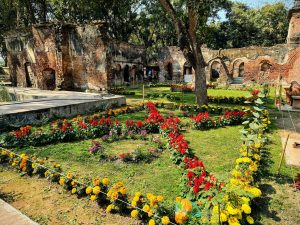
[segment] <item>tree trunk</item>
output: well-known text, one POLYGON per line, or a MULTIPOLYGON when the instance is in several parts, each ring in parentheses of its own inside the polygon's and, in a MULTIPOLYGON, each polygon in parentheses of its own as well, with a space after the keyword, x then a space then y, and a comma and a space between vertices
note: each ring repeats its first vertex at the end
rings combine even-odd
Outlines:
POLYGON ((196 104, 201 105, 199 106, 204 105, 208 103, 207 91, 206 82, 205 66, 203 66, 199 63, 197 63, 196 66, 196 68, 194 68, 195 72, 195 98, 196 104))

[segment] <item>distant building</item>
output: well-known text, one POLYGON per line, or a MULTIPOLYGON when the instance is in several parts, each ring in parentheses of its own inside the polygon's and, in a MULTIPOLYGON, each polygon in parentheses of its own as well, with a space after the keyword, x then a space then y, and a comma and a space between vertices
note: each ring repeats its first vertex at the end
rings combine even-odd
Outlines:
MULTIPOLYGON (((173 82, 193 82, 195 74, 190 64, 185 58, 178 47, 166 47, 159 50, 155 61, 145 64, 146 52, 144 46, 136 46, 125 43, 119 43, 107 36, 105 23, 93 23, 81 26, 70 24, 59 25, 55 24, 49 24, 35 25, 28 28, 8 32, 5 39, 8 52, 8 63, 12 84, 21 87, 32 87, 52 90, 56 89, 73 90, 100 90, 104 91, 110 88, 127 83, 140 83, 146 81, 173 82)), ((274 82, 280 77, 288 83, 294 80, 300 82, 300 0, 296 0, 294 6, 289 12, 289 30, 286 44, 278 45, 271 47, 252 47, 233 49, 211 50, 207 48, 202 49, 204 57, 207 63, 206 72, 207 81, 217 80, 223 83, 259 83, 274 82)))

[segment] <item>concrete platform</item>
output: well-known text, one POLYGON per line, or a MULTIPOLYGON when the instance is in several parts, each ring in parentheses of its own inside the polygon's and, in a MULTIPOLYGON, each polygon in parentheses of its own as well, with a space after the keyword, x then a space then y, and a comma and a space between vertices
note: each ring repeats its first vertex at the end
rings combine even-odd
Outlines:
POLYGON ((47 91, 35 89, 19 88, 7 88, 11 95, 17 98, 18 101, 10 103, 3 103, 0 107, 0 116, 2 116, 2 120, 7 121, 12 124, 17 121, 17 122, 25 124, 31 124, 30 121, 39 120, 46 118, 50 119, 54 117, 63 118, 93 113, 97 111, 102 111, 111 107, 118 107, 126 104, 126 99, 124 96, 114 95, 109 95, 90 93, 63 91, 47 91))
POLYGON ((0 199, 0 225, 37 225, 39 224, 33 221, 16 209, 7 203, 0 199))
POLYGON ((293 145, 295 142, 300 143, 300 135, 299 133, 291 132, 281 132, 282 147, 284 148, 284 147, 288 134, 290 134, 289 138, 287 143, 286 150, 285 154, 286 164, 291 166, 300 167, 300 148, 294 148, 293 145))

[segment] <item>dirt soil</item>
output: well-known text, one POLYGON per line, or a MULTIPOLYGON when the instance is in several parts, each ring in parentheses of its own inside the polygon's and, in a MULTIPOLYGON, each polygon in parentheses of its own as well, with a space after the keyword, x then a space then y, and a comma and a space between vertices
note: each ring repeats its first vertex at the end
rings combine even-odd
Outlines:
POLYGON ((101 208, 95 203, 87 199, 79 199, 75 196, 64 190, 57 184, 52 184, 48 181, 44 179, 40 179, 33 177, 20 177, 18 173, 5 170, 4 168, 0 166, 0 198, 7 202, 36 222, 40 224, 62 225, 65 224, 85 224, 126 225, 137 224, 139 223, 129 217, 121 216, 117 214, 107 214, 103 208, 101 208))

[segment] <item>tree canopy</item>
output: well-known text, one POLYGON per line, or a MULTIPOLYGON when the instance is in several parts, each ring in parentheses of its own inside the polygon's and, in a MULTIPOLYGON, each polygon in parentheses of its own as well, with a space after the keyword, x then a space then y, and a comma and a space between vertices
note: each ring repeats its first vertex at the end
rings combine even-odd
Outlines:
MULTIPOLYGON (((1 53, 5 55, 5 48, 3 36, 3 32, 18 27, 25 27, 32 24, 57 21, 58 22, 87 23, 94 20, 100 20, 108 23, 110 36, 115 39, 142 45, 153 51, 158 47, 172 45, 179 45, 175 28, 170 15, 166 13, 160 4, 159 0, 84 0, 0 0, 0 7, 0 47, 1 53)), ((269 46, 285 42, 288 26, 287 14, 288 10, 283 3, 269 4, 257 9, 250 8, 245 4, 222 0, 215 1, 189 0, 172 0, 171 3, 179 19, 183 21, 183 26, 189 26, 190 21, 189 16, 186 12, 187 7, 192 6, 197 10, 194 12, 201 12, 196 30, 197 40, 202 44, 206 44, 212 49, 244 47, 251 45, 269 46), (216 19, 219 15, 220 10, 223 10, 225 16, 220 20, 216 19)))

